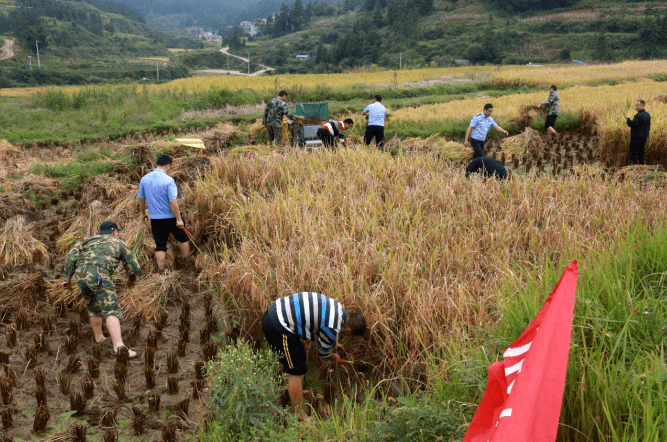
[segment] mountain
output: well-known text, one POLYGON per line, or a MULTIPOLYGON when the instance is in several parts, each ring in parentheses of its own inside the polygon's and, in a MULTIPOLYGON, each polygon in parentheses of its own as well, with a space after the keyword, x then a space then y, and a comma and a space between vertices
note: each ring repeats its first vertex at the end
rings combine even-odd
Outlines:
POLYGON ((270 66, 278 68, 278 72, 320 72, 375 65, 386 68, 444 66, 468 62, 475 64, 508 64, 543 63, 576 59, 593 62, 643 58, 667 58, 667 4, 655 2, 584 0, 344 0, 332 6, 311 8, 309 4, 298 0, 291 8, 283 5, 273 21, 262 27, 252 46, 245 46, 239 52, 270 66), (308 59, 296 59, 296 55, 309 55, 308 59))
POLYGON ((86 58, 90 60, 110 60, 120 57, 139 57, 168 56, 167 47, 197 48, 202 46, 201 42, 178 37, 160 32, 146 25, 142 13, 136 9, 104 0, 69 1, 59 0, 5 0, 4 6, 12 5, 5 12, 0 9, 0 35, 14 35, 21 48, 28 53, 36 53, 38 44, 42 53, 64 58, 86 58))

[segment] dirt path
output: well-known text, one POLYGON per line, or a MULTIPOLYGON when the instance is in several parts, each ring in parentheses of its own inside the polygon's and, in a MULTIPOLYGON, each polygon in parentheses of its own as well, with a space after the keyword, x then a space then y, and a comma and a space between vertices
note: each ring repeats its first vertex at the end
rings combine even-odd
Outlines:
POLYGON ((0 54, 0 61, 11 59, 15 54, 14 51, 14 41, 6 38, 4 46, 2 47, 2 51, 0 54))
MULTIPOLYGON (((249 76, 258 76, 270 71, 275 71, 275 69, 264 65, 259 65, 264 68, 264 69, 254 72, 249 76)), ((229 53, 229 47, 224 47, 219 51, 225 54, 241 60, 247 63, 248 63, 248 59, 229 53)), ((245 74, 241 73, 240 75, 245 75, 247 76, 249 74, 245 74)), ((226 72, 230 72, 232 71, 228 71, 226 72)))

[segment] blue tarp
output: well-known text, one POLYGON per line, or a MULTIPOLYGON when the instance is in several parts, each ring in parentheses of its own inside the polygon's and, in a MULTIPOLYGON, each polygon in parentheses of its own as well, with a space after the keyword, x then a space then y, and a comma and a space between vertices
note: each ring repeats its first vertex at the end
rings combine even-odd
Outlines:
POLYGON ((585 65, 586 63, 579 60, 571 60, 574 62, 580 64, 585 65))

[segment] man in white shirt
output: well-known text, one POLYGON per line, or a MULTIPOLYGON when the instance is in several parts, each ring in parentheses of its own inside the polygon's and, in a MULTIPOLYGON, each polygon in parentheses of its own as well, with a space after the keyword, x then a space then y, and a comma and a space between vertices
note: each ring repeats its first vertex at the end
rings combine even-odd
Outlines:
POLYGON ((384 146, 384 130, 386 114, 386 107, 381 103, 382 99, 382 95, 376 94, 373 99, 373 103, 366 107, 363 112, 368 118, 368 125, 364 137, 365 144, 369 146, 374 137, 375 138, 377 147, 382 150, 384 146))

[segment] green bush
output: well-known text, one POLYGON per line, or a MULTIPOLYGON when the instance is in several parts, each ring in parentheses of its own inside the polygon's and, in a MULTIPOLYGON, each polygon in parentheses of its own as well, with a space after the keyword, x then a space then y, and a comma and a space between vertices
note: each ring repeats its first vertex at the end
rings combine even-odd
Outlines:
POLYGON ((240 340, 225 347, 214 361, 210 362, 207 367, 207 372, 210 377, 209 407, 213 410, 209 427, 210 432, 202 434, 201 440, 206 441, 230 440, 241 441, 257 440, 257 435, 271 433, 279 434, 287 414, 277 403, 283 391, 282 377, 277 374, 277 356, 268 349, 261 350, 255 354, 247 342, 240 340))
POLYGON ((375 425, 370 429, 366 442, 389 442, 408 441, 415 442, 440 440, 445 441, 462 439, 465 434, 467 427, 463 421, 462 415, 453 411, 441 404, 434 404, 425 397, 401 397, 396 400, 400 405, 389 411, 384 420, 376 421, 375 425))

